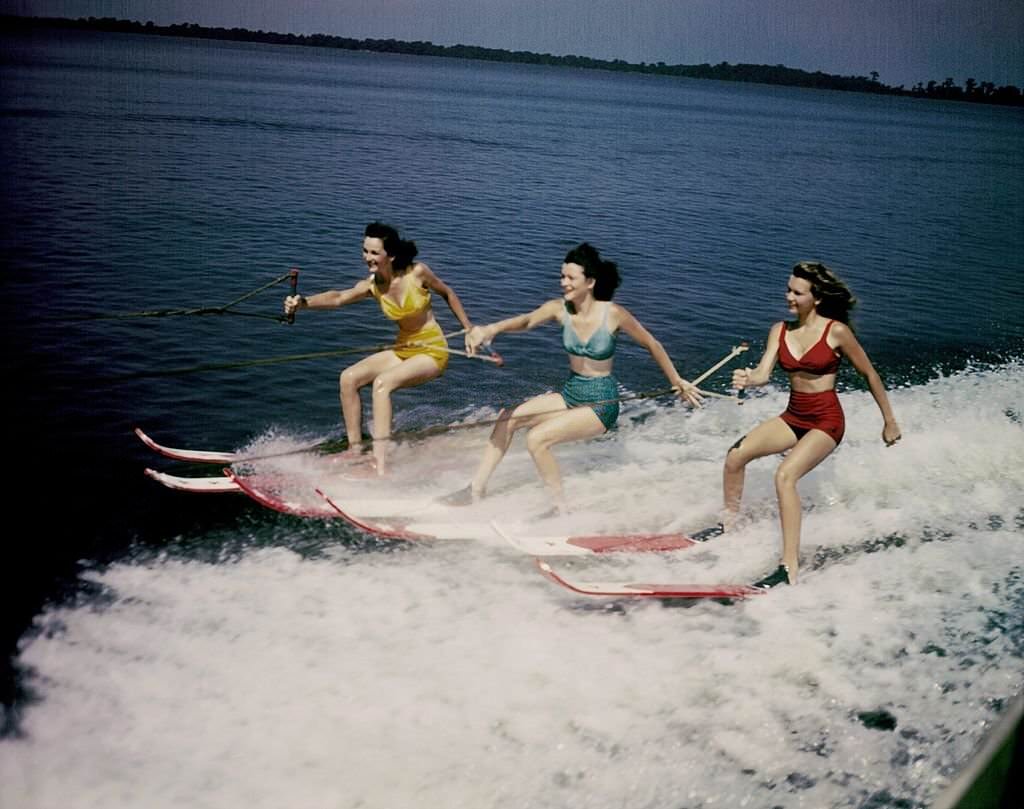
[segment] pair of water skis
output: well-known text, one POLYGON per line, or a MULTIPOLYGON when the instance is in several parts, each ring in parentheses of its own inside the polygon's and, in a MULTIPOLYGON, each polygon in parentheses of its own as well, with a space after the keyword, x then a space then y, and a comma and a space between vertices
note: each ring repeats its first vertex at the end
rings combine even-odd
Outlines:
POLYGON ((722 533, 718 526, 692 535, 677 533, 650 533, 591 535, 511 535, 493 520, 475 525, 451 516, 460 510, 434 499, 402 503, 406 513, 401 517, 389 516, 394 510, 394 500, 361 500, 351 507, 321 490, 290 486, 285 476, 242 474, 230 466, 258 460, 242 453, 179 449, 161 445, 136 427, 135 434, 153 451, 175 460, 224 466, 223 475, 208 477, 183 477, 147 468, 145 474, 170 489, 194 493, 243 494, 272 510, 298 517, 343 520, 362 531, 384 540, 417 541, 462 540, 493 534, 521 552, 534 557, 539 572, 549 580, 576 594, 625 598, 686 599, 740 599, 765 593, 766 588, 743 584, 708 584, 578 581, 567 578, 541 557, 568 557, 617 553, 672 552, 689 549, 722 533))

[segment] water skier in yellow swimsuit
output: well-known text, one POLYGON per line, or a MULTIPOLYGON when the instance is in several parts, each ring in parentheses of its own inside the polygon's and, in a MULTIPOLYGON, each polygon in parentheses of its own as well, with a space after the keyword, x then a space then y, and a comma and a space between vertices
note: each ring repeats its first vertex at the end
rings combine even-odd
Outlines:
MULTIPOLYGON (((395 346, 375 353, 346 368, 340 375, 340 401, 349 447, 356 448, 362 440, 360 389, 372 382, 373 439, 390 437, 392 418, 391 393, 396 389, 416 386, 440 376, 446 368, 449 358, 448 343, 431 309, 431 293, 436 292, 447 304, 467 333, 472 325, 457 294, 424 263, 415 261, 417 250, 415 242, 403 240, 393 227, 375 221, 365 228, 362 250, 363 258, 372 275, 346 290, 330 290, 309 296, 293 295, 285 299, 284 312, 290 315, 301 309, 335 309, 369 297, 377 300, 384 315, 399 324, 395 346)), ((381 445, 374 445, 379 473, 383 472, 383 450, 381 445)))

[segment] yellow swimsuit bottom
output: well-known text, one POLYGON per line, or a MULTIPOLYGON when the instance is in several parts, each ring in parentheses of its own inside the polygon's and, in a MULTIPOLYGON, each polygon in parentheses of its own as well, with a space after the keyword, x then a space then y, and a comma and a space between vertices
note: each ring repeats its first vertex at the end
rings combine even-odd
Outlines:
POLYGON ((416 332, 404 332, 400 330, 396 339, 395 353, 400 359, 404 360, 417 355, 427 355, 433 359, 443 373, 446 368, 449 360, 448 343, 438 323, 434 321, 416 332))

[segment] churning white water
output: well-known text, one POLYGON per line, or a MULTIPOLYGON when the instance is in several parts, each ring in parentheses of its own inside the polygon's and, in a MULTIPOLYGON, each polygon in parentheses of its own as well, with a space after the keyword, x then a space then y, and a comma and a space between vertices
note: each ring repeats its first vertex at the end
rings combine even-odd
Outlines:
MULTIPOLYGON (((802 582, 735 605, 611 601, 574 595, 542 579, 532 563, 492 533, 472 541, 409 545, 368 543, 332 523, 268 519, 241 542, 245 550, 215 561, 185 551, 123 561, 87 574, 101 594, 43 613, 19 652, 38 700, 26 706, 21 737, 0 741, 0 805, 7 807, 447 807, 637 809, 908 806, 934 799, 1024 683, 1024 429, 1024 367, 1014 364, 968 371, 890 393, 905 439, 885 449, 877 410, 866 391, 842 394, 848 425, 845 443, 801 487, 805 507, 802 582)), ((735 438, 784 406, 785 392, 769 388, 741 405, 712 400, 701 412, 649 404, 630 408, 616 434, 558 450, 573 515, 535 522, 547 503, 519 440, 493 480, 494 497, 458 513, 468 524, 496 518, 518 531, 694 530, 716 519, 722 455, 735 438)), ((749 467, 744 525, 736 534, 684 552, 551 563, 576 578, 689 582, 750 581, 777 564, 779 540, 772 481, 776 458, 749 467)), ((415 498, 465 485, 487 433, 468 430, 395 452, 405 484, 326 482, 336 495, 415 498)))

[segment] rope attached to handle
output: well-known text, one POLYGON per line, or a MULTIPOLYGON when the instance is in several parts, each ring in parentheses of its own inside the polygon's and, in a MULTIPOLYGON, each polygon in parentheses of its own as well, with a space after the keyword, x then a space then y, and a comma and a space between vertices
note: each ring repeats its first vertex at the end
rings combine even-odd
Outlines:
POLYGON ((232 315, 254 317, 283 322, 284 316, 256 312, 234 311, 233 307, 269 288, 289 280, 296 284, 298 269, 293 270, 249 292, 222 306, 160 309, 112 314, 92 314, 53 319, 54 322, 67 322, 148 318, 199 315, 232 315))
MULTIPOLYGON (((457 424, 436 425, 424 428, 396 433, 384 438, 365 438, 358 443, 363 446, 368 446, 375 442, 391 441, 398 442, 416 440, 453 431, 491 426, 499 422, 500 418, 457 424)), ((679 393, 675 386, 646 392, 640 392, 610 399, 586 403, 572 408, 553 410, 533 415, 544 415, 565 412, 569 410, 590 407, 597 405, 656 398, 679 393)), ((264 460, 301 453, 341 451, 350 447, 345 439, 339 441, 326 441, 307 447, 240 459, 241 462, 264 460)), ((745 341, 734 347, 726 356, 696 378, 691 384, 696 384, 704 380, 731 360, 748 349, 750 345, 745 341)), ((701 391, 706 395, 729 399, 736 397, 701 391)), ((463 332, 455 332, 445 337, 461 334, 463 332)))

